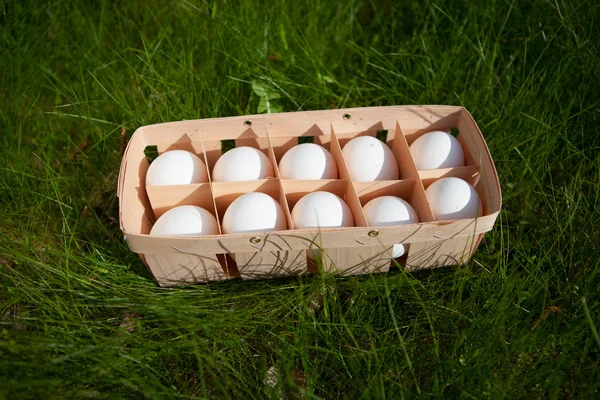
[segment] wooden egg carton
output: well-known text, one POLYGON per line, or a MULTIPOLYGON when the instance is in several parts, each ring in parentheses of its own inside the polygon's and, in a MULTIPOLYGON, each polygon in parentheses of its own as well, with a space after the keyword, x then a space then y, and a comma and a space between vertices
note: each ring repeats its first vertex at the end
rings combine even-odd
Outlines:
POLYGON ((345 275, 388 271, 392 264, 391 249, 394 244, 405 243, 406 254, 396 261, 410 270, 425 269, 464 263, 469 259, 481 241, 484 233, 492 229, 501 208, 501 191, 493 161, 479 128, 467 110, 457 106, 390 106, 233 117, 175 122, 140 127, 133 135, 126 149, 121 166, 118 190, 121 229, 131 250, 138 253, 160 286, 223 280, 234 277, 245 279, 262 279, 316 272, 316 265, 307 259, 307 252, 316 248, 322 249, 322 269, 345 275), (211 212, 220 224, 227 208, 238 196, 251 192, 264 192, 282 204, 289 230, 258 234, 225 234, 197 237, 164 237, 148 236, 154 221, 169 209, 182 205, 197 205, 211 212), (268 156, 275 170, 275 178, 241 182, 213 182, 168 186, 145 186, 145 177, 149 164, 144 151, 154 146, 159 153, 175 149, 191 150, 204 160, 210 172, 221 153, 224 140, 234 140, 236 146, 250 146, 261 150, 268 156), (341 149, 352 138, 363 135, 375 136, 387 132, 386 141, 397 159, 400 171, 400 181, 351 182, 341 149), (434 181, 443 177, 459 177, 474 185, 482 200, 483 214, 480 218, 441 221, 435 221, 424 191, 434 181), (347 228, 295 229, 289 213, 297 202, 305 194, 318 190, 332 192, 345 200, 352 211, 356 226, 347 228), (340 179, 330 180, 300 181, 281 179, 276 165, 285 152, 307 138, 329 150, 337 162, 340 179), (465 153, 465 167, 417 171, 408 146, 419 136, 430 131, 458 129, 458 139, 465 153), (399 226, 369 227, 361 207, 372 199, 384 195, 398 196, 409 202, 417 212, 421 223, 399 226))

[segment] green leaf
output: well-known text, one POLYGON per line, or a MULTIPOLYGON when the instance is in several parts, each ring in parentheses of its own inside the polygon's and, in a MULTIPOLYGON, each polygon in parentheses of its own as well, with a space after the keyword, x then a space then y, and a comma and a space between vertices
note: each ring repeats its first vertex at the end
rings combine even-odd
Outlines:
POLYGON ((257 112, 260 113, 278 113, 282 111, 282 106, 271 101, 266 98, 261 98, 258 107, 257 112))
POLYGON ((253 91, 260 99, 259 104, 257 110, 258 113, 277 113, 282 111, 282 106, 274 102, 273 100, 279 99, 281 96, 277 91, 268 85, 260 83, 254 80, 253 79, 252 84, 253 91))

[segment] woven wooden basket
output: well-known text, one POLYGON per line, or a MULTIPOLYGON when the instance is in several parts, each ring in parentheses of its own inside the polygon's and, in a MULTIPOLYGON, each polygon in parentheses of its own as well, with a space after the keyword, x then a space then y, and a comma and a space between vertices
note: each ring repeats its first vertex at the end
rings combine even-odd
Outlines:
POLYGON ((118 187, 121 228, 131 250, 138 253, 160 286, 165 286, 222 280, 234 277, 245 279, 262 279, 316 272, 316 264, 326 270, 345 275, 388 271, 390 266, 398 263, 412 270, 460 264, 468 260, 479 244, 485 232, 491 230, 501 209, 501 191, 494 164, 480 130, 467 109, 455 106, 390 106, 233 117, 175 122, 140 127, 133 135, 125 151, 121 166, 118 187), (154 145, 159 153, 175 149, 191 150, 204 160, 210 172, 221 153, 223 140, 234 140, 236 146, 250 146, 261 150, 268 156, 275 169, 275 178, 253 181, 225 183, 220 182, 167 186, 145 186, 145 177, 149 164, 144 151, 154 145), (225 234, 197 237, 157 237, 148 235, 155 220, 172 207, 183 205, 197 205, 211 212, 220 223, 229 204, 243 193, 262 192, 271 196, 281 204, 287 219, 289 230, 259 234, 225 234), (398 160, 401 181, 351 182, 341 149, 352 138, 363 135, 383 135, 387 131, 386 141, 398 160), (434 181, 443 177, 459 177, 474 185, 482 200, 483 215, 477 218, 448 221, 435 221, 424 191, 434 181), (302 196, 316 190, 329 191, 343 198, 351 208, 356 226, 351 228, 319 229, 294 229, 289 212, 302 196), (329 150, 337 162, 340 180, 298 181, 281 179, 277 165, 283 154, 298 143, 300 137, 308 137, 329 150), (465 152, 465 167, 419 171, 415 166, 408 147, 419 136, 429 131, 458 129, 458 138, 465 152), (420 224, 370 228, 361 207, 372 199, 383 195, 395 195, 408 201, 418 213, 420 224), (391 247, 402 242, 407 250, 401 260, 391 260, 391 247), (309 248, 323 249, 321 262, 314 264, 306 257, 309 248))

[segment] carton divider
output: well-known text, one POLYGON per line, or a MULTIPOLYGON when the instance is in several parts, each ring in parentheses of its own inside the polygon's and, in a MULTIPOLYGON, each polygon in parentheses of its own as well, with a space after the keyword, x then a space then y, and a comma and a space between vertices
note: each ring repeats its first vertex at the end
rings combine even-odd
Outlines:
POLYGON ((397 160, 400 172, 400 179, 408 179, 417 176, 418 173, 416 167, 403 131, 400 123, 397 119, 396 122, 394 132, 394 140, 392 150, 397 160))
MULTIPOLYGON (((223 233, 220 219, 218 214, 214 196, 213 193, 213 184, 210 173, 208 173, 208 181, 210 185, 210 190, 212 205, 214 211, 215 219, 216 217, 219 233, 219 235, 223 233)), ((205 164, 208 171, 208 161, 206 149, 204 143, 204 139, 201 134, 202 153, 205 164)), ((223 261, 223 265, 228 265, 226 260, 224 257, 223 261)))
POLYGON ((464 167, 459 167, 440 169, 419 171, 419 176, 423 183, 425 189, 427 189, 431 183, 439 179, 450 177, 454 177, 461 178, 477 188, 480 178, 480 168, 476 166, 466 166, 464 167))
POLYGON ((413 198, 413 192, 415 189, 415 179, 410 180, 392 181, 358 182, 352 182, 361 205, 363 208, 369 201, 382 196, 392 196, 399 197, 410 203, 413 198))
POLYGON ((350 181, 351 180, 349 171, 346 163, 342 153, 342 148, 336 134, 335 135, 333 124, 331 124, 330 127, 331 134, 330 151, 337 165, 338 169, 338 178, 350 181))
POLYGON ((185 205, 193 205, 201 207, 210 212, 213 216, 217 217, 212 196, 210 183, 204 183, 183 185, 153 186, 147 186, 146 189, 155 217, 158 218, 172 208, 185 205))

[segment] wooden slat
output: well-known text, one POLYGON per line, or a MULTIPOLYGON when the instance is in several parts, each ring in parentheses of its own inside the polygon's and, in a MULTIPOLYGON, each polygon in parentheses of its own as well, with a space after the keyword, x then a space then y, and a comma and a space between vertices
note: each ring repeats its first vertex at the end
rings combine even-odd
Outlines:
POLYGON ((189 254, 153 254, 149 253, 145 255, 145 260, 160 286, 173 286, 187 283, 217 281, 228 279, 226 267, 219 262, 217 256, 201 254, 197 255, 189 254))
POLYGON ((273 250, 268 252, 240 253, 235 253, 233 257, 236 262, 240 277, 244 280, 265 279, 294 276, 307 272, 306 252, 304 250, 290 251, 277 251, 273 250))
POLYGON ((365 274, 369 273, 386 272, 389 270, 391 263, 391 246, 375 246, 371 247, 331 248, 325 250, 322 257, 323 266, 325 271, 332 272, 344 276, 365 274))
POLYGON ((138 253, 172 253, 174 248, 179 248, 189 252, 197 253, 252 252, 258 250, 248 242, 251 237, 258 236, 265 245, 260 251, 266 251, 282 249, 297 250, 306 249, 309 242, 317 240, 326 248, 364 246, 377 246, 381 243, 387 245, 398 243, 415 243, 446 239, 459 236, 482 233, 490 231, 497 217, 497 213, 472 220, 468 219, 452 221, 427 222, 416 225, 407 225, 378 227, 379 234, 375 239, 367 234, 373 229, 366 227, 342 228, 332 228, 317 230, 297 230, 253 235, 245 234, 218 235, 198 237, 163 237, 159 238, 141 234, 127 234, 126 238, 131 250, 138 253))
POLYGON ((175 207, 186 205, 193 205, 204 208, 216 217, 217 217, 214 206, 210 183, 200 183, 198 184, 179 185, 157 186, 147 186, 146 191, 156 218, 160 217, 167 211, 175 207))

